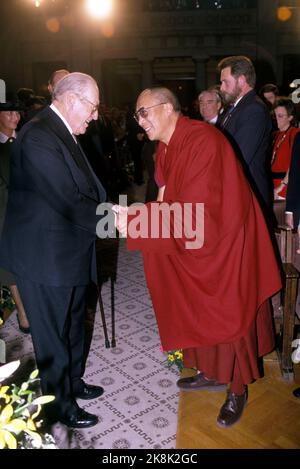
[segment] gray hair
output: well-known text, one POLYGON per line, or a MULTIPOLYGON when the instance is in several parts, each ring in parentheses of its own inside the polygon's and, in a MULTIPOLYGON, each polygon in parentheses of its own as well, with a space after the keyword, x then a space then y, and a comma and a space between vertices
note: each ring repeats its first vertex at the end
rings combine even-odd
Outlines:
POLYGON ((93 85, 98 88, 97 83, 94 78, 89 75, 82 73, 78 72, 70 73, 57 82, 54 88, 53 95, 53 100, 57 100, 63 95, 67 92, 72 92, 81 96, 85 93, 87 86, 93 85))
POLYGON ((218 89, 214 88, 209 88, 205 90, 204 90, 199 94, 198 99, 199 101, 201 98, 205 93, 212 94, 215 96, 216 102, 223 104, 223 102, 221 94, 218 89))
POLYGON ((167 88, 163 87, 153 87, 151 88, 146 89, 140 94, 148 93, 146 92, 151 93, 152 96, 160 102, 163 103, 169 103, 172 105, 175 112, 180 112, 181 110, 181 106, 177 97, 172 91, 167 88))

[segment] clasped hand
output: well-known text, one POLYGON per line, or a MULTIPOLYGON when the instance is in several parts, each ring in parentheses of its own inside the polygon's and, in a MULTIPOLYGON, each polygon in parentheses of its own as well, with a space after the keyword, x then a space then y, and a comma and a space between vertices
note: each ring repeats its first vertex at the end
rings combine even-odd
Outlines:
POLYGON ((115 215, 115 225, 118 230, 123 237, 127 237, 127 223, 128 207, 126 207, 119 205, 113 205, 112 209, 115 215))

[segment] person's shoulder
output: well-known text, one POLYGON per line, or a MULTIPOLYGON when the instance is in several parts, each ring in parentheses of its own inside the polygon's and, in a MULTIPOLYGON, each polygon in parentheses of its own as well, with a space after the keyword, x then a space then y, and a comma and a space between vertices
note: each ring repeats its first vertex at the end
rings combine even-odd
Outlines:
POLYGON ((47 138, 47 136, 51 137, 48 125, 49 121, 48 120, 49 113, 44 112, 46 109, 39 113, 22 127, 18 134, 17 138, 17 142, 23 142, 29 139, 34 138, 47 138))
POLYGON ((214 132, 215 127, 213 125, 206 122, 188 118, 188 119, 185 120, 185 133, 190 135, 193 134, 197 136, 197 135, 201 135, 203 133, 209 133, 214 132))
POLYGON ((213 145, 218 144, 223 142, 225 145, 226 138, 222 132, 218 128, 213 125, 206 122, 190 119, 185 133, 184 144, 193 146, 198 144, 203 145, 213 145))
MULTIPOLYGON (((251 98, 245 100, 237 110, 236 116, 241 119, 246 121, 249 119, 257 121, 257 124, 264 122, 269 122, 271 126, 271 117, 269 112, 267 108, 260 98, 255 94, 250 97, 251 98)), ((235 112, 232 116, 234 117, 235 112)))
POLYGON ((241 105, 242 103, 244 109, 247 110, 253 111, 254 110, 259 113, 269 115, 269 112, 266 105, 256 93, 253 89, 247 96, 246 94, 244 98, 241 102, 241 105))

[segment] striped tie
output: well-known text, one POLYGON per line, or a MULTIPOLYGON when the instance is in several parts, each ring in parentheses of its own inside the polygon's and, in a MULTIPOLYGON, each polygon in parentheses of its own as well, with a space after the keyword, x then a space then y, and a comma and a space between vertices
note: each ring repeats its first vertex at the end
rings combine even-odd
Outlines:
POLYGON ((225 115, 223 120, 220 125, 222 127, 220 128, 225 128, 231 116, 233 111, 235 108, 235 106, 233 105, 229 107, 225 115))

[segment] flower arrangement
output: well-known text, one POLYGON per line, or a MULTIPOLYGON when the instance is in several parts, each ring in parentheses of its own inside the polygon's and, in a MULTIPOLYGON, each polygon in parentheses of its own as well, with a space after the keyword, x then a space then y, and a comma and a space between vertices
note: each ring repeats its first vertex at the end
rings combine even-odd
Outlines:
POLYGON ((169 368, 173 365, 175 364, 178 367, 179 371, 182 371, 183 367, 184 369, 183 358, 183 354, 182 350, 175 350, 173 351, 168 351, 167 354, 167 364, 169 368))
MULTIPOLYGON (((19 387, 14 384, 9 386, 0 384, 0 449, 9 448, 7 449, 28 448, 33 449, 55 447, 53 439, 51 435, 41 435, 38 430, 41 426, 42 422, 36 420, 40 412, 43 405, 54 400, 55 396, 45 396, 35 397, 35 392, 29 389, 32 384, 38 380, 38 370, 34 370, 30 375, 27 381, 19 387)), ((0 367, 0 383, 13 373, 20 366, 20 361, 15 361, 0 367)))

